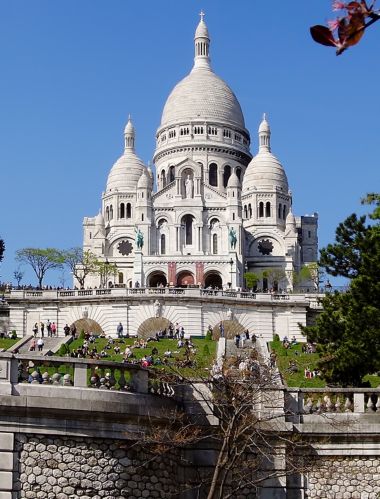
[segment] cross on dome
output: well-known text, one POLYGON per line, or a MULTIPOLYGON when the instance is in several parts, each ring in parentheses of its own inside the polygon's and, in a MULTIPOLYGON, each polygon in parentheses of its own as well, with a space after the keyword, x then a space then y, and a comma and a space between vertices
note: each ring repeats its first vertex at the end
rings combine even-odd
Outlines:
POLYGON ((203 8, 199 14, 201 19, 200 18, 200 22, 204 22, 205 12, 204 14, 203 8))

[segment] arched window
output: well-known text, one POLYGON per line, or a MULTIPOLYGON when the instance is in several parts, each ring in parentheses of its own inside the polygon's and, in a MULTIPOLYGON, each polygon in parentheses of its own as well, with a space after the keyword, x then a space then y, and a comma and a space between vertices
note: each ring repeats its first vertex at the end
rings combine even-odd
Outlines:
POLYGON ((265 211, 265 215, 266 217, 270 217, 271 215, 271 206, 270 202, 267 202, 266 205, 265 211))
POLYGON ((110 215, 109 208, 107 205, 106 210, 106 220, 109 221, 110 219, 110 215))
POLYGON ((173 182, 175 179, 175 166, 173 165, 169 167, 169 182, 173 182))
POLYGON ((227 164, 224 168, 223 179, 223 186, 226 187, 227 187, 228 181, 231 174, 231 167, 228 165, 227 164))
POLYGON ((214 163, 211 163, 209 166, 209 184, 216 187, 218 186, 217 167, 218 166, 214 163))
POLYGON ((126 217, 127 219, 131 218, 131 204, 129 203, 127 203, 126 208, 126 217))
POLYGON ((141 214, 141 220, 144 221, 144 214, 141 214))
POLYGON ((283 208, 283 218, 285 221, 286 217, 286 205, 284 205, 283 208))
POLYGON ((252 207, 250 203, 248 206, 249 219, 250 218, 252 218, 252 207))
POLYGON ((119 272, 118 275, 118 282, 119 284, 123 284, 124 282, 124 276, 122 272, 119 272))
POLYGON ((244 208, 244 218, 247 219, 248 217, 248 212, 247 205, 245 205, 244 208))
POLYGON ((160 254, 165 255, 166 253, 166 239, 165 234, 161 234, 160 239, 160 254))
POLYGON ((125 205, 126 204, 122 203, 120 205, 120 218, 125 218, 125 205))
POLYGON ((161 173, 161 186, 163 189, 166 185, 166 175, 165 170, 162 170, 161 173))
POLYGON ((212 239, 212 253, 214 254, 218 254, 218 238, 217 234, 213 234, 212 239))
POLYGON ((261 202, 259 204, 259 215, 258 215, 260 218, 264 216, 264 204, 265 203, 261 202))
POLYGON ((113 218, 113 207, 111 204, 110 209, 110 220, 114 219, 113 218))
POLYGON ((236 174, 239 180, 240 182, 241 180, 241 172, 242 172, 241 168, 236 168, 236 174))
POLYGON ((278 218, 281 218, 282 216, 282 205, 280 202, 278 209, 278 218))
POLYGON ((191 215, 185 215, 182 220, 182 223, 184 227, 185 233, 185 244, 188 245, 192 245, 193 243, 193 221, 194 217, 191 215))

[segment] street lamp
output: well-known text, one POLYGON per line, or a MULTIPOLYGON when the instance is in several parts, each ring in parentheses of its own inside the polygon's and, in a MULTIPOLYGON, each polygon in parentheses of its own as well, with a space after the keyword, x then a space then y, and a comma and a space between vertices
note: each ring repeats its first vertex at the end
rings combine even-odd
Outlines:
POLYGON ((230 265, 230 287, 232 290, 232 267, 234 262, 231 256, 229 263, 230 265))

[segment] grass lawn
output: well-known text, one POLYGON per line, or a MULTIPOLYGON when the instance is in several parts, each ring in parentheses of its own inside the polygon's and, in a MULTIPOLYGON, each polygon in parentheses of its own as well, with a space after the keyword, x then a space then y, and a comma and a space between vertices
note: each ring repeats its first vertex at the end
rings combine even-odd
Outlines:
MULTIPOLYGON (((313 370, 316 366, 319 357, 319 353, 308 354, 302 352, 302 343, 287 349, 284 348, 281 341, 272 341, 269 347, 277 353, 277 365, 283 378, 284 384, 290 387, 311 388, 318 388, 325 387, 326 385, 325 381, 317 377, 309 379, 305 378, 304 373, 306 368, 313 370), (297 364, 298 372, 292 373, 288 370, 290 361, 293 361, 297 364)), ((375 375, 368 375, 363 378, 363 381, 369 381, 373 389, 380 385, 380 377, 375 375)))
MULTIPOLYGON (((172 356, 169 360, 169 365, 155 365, 151 367, 168 371, 173 369, 169 366, 175 366, 176 362, 185 360, 185 348, 177 349, 177 340, 173 339, 162 339, 159 341, 153 341, 149 342, 146 349, 138 348, 133 348, 134 357, 130 358, 131 361, 139 360, 143 357, 152 353, 152 349, 156 348, 159 352, 152 357, 164 359, 164 352, 168 350, 172 351, 172 356)), ((204 339, 192 339, 196 352, 193 358, 196 368, 181 368, 180 371, 185 376, 193 376, 197 374, 205 374, 212 365, 216 355, 217 342, 212 340, 204 339)), ((124 357, 123 355, 127 346, 132 346, 137 338, 130 338, 128 339, 115 339, 111 349, 107 350, 108 356, 100 360, 119 362, 123 362, 124 357), (113 348, 116 345, 120 346, 121 354, 115 354, 113 348)), ((104 349, 108 342, 107 338, 97 338, 94 344, 90 344, 90 351, 95 345, 99 354, 104 349)), ((70 352, 83 345, 84 340, 78 338, 68 345, 70 352)), ((70 355, 66 353, 64 356, 70 355)))
POLYGON ((14 339, 4 338, 0 338, 0 349, 7 349, 11 347, 21 339, 19 338, 14 339))

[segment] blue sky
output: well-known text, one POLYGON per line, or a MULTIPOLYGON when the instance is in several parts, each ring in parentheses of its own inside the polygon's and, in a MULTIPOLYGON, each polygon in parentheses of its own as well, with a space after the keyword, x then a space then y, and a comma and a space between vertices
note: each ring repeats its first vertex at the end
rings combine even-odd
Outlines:
MULTIPOLYGON (((336 58, 333 49, 315 44, 310 38, 309 27, 332 17, 330 0, 302 0, 276 1, 238 0, 234 3, 220 0, 140 2, 121 0, 67 0, 59 2, 48 0, 3 0, 0 4, 0 128, 1 202, 0 235, 6 242, 6 254, 0 268, 0 280, 10 281, 17 266, 13 256, 17 249, 29 246, 67 248, 82 244, 82 217, 95 215, 99 210, 101 193, 112 165, 122 152, 124 124, 131 112, 137 133, 137 152, 146 163, 153 157, 154 137, 165 101, 174 85, 190 71, 193 59, 193 38, 200 10, 204 9, 212 41, 211 55, 214 71, 229 83, 240 101, 255 153, 257 145, 256 131, 263 112, 268 112, 272 130, 272 148, 285 167, 293 194, 295 215, 319 212, 320 247, 332 241, 337 224, 352 212, 360 210, 359 200, 368 191, 380 190, 378 154, 380 103, 377 90, 380 70, 378 62, 380 26, 371 27, 358 46, 336 58)), ((35 283, 35 276, 28 270, 23 281, 35 283)), ((46 282, 55 283, 58 277, 48 275, 46 282)))

